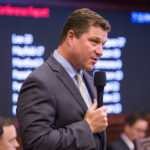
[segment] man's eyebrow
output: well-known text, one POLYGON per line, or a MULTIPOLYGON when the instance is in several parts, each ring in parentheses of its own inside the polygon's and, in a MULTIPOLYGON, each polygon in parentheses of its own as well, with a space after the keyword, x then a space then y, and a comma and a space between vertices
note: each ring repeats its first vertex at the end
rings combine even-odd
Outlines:
POLYGON ((101 41, 99 38, 95 37, 89 37, 90 40, 101 41))

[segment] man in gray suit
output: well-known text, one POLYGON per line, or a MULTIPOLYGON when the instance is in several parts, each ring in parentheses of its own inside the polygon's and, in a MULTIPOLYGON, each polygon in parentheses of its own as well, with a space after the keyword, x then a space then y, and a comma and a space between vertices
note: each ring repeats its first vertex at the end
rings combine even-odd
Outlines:
POLYGON ((105 146, 105 142, 100 133, 105 130, 108 124, 107 119, 106 108, 104 107, 97 108, 96 91, 94 86, 92 77, 83 70, 92 70, 94 65, 102 55, 103 46, 107 39, 108 33, 110 30, 110 26, 108 22, 98 14, 88 9, 84 8, 75 11, 69 16, 63 28, 61 33, 58 47, 43 65, 33 71, 25 81, 21 89, 18 101, 17 115, 19 123, 24 150, 103 150, 105 146), (77 78, 77 74, 80 75, 80 82, 77 78), (82 91, 79 90, 81 86, 82 82, 82 91))

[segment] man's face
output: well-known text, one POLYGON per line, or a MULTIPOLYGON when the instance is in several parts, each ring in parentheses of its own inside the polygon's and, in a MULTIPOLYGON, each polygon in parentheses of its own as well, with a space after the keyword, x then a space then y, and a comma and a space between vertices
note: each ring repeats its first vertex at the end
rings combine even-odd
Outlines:
POLYGON ((75 35, 72 41, 73 41, 71 45, 71 52, 70 61, 77 71, 78 70, 82 69, 87 70, 92 70, 95 64, 99 59, 102 55, 103 50, 103 46, 107 39, 108 31, 103 30, 102 28, 98 27, 91 26, 88 31, 87 33, 84 33, 78 38, 77 39, 75 35))
POLYGON ((8 125, 10 126, 5 126, 3 127, 3 131, 4 131, 2 136, 0 140, 0 150, 16 150, 19 145, 16 139, 16 130, 14 126, 15 125, 8 125))
POLYGON ((137 120, 133 126, 132 126, 127 125, 126 129, 127 127, 126 133, 131 141, 136 140, 134 139, 144 138, 146 136, 146 132, 148 129, 148 122, 144 120, 137 120))

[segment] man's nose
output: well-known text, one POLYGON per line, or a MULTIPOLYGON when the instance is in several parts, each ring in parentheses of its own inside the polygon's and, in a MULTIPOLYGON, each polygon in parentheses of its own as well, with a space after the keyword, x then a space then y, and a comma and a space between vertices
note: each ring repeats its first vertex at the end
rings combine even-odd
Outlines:
POLYGON ((14 141, 14 146, 15 148, 19 147, 19 144, 17 140, 14 141))
POLYGON ((103 52, 103 48, 102 44, 101 44, 97 46, 96 53, 97 55, 102 56, 103 52))

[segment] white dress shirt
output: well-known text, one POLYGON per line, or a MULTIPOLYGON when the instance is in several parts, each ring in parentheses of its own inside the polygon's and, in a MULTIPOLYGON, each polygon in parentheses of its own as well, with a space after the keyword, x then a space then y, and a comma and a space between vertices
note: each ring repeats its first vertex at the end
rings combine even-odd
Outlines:
POLYGON ((127 135, 123 133, 122 132, 121 137, 123 140, 128 146, 130 150, 134 150, 135 148, 134 143, 126 136, 127 135))

